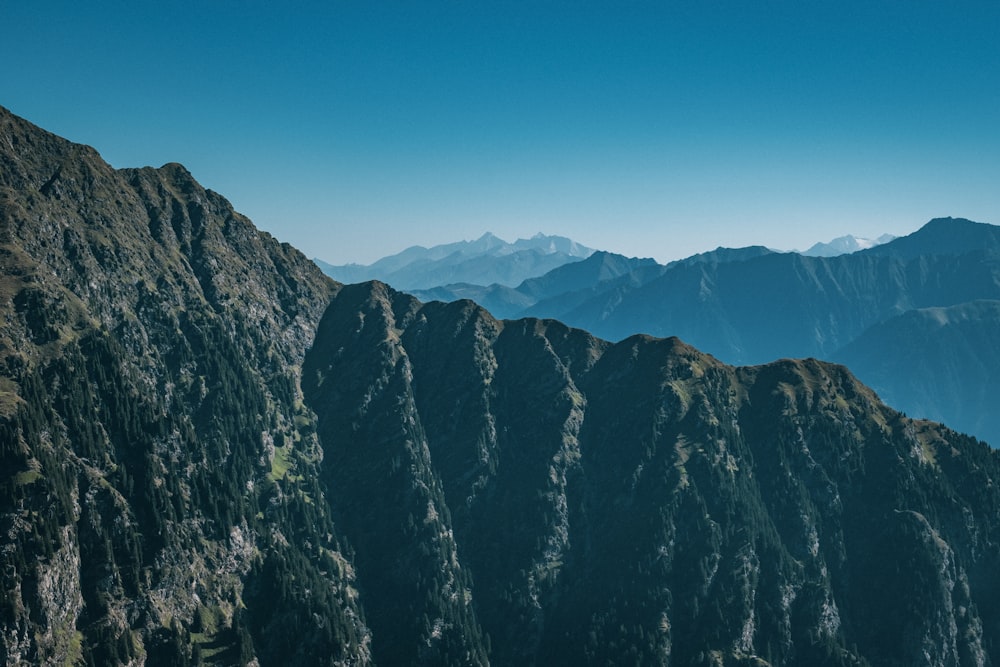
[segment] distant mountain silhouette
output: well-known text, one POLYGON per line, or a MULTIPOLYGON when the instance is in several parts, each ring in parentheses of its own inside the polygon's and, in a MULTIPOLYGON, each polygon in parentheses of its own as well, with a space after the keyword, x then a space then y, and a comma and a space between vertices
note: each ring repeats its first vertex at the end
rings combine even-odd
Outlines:
POLYGON ((996 446, 1000 446, 1000 316, 1000 301, 974 301, 953 306, 911 310, 873 326, 832 356, 833 360, 847 365, 889 404, 903 407, 912 416, 947 422, 953 428, 989 439, 996 446))
POLYGON ((564 307, 575 299, 587 298, 595 290, 610 288, 616 278, 635 273, 638 269, 647 268, 657 272, 661 267, 652 259, 627 258, 621 255, 600 251, 594 253, 584 260, 566 263, 536 278, 528 278, 515 288, 494 284, 486 286, 463 283, 447 285, 425 290, 406 290, 423 300, 453 301, 466 298, 474 300, 497 317, 504 318, 516 318, 530 313, 532 306, 547 299, 557 299, 564 307))
POLYGON ((866 252, 872 255, 894 257, 904 259, 912 259, 924 256, 957 256, 978 253, 994 256, 1000 251, 1000 226, 976 222, 961 218, 935 218, 912 234, 897 238, 886 244, 872 248, 866 252))
POLYGON ((676 334, 732 363, 758 363, 782 356, 827 356, 855 338, 868 327, 911 308, 953 305, 976 299, 1000 298, 999 270, 996 251, 1000 241, 1000 227, 958 219, 933 220, 913 234, 865 251, 828 258, 812 258, 793 253, 771 253, 741 261, 710 263, 678 262, 654 280, 626 285, 609 295, 601 295, 562 315, 566 321, 614 341, 638 332, 660 335, 676 334))
POLYGON ((876 239, 870 239, 847 235, 836 238, 829 242, 815 244, 808 249, 799 253, 808 256, 829 257, 847 254, 871 248, 888 242, 897 237, 888 234, 884 234, 876 239))
POLYGON ((427 289, 455 283, 496 284, 512 287, 529 278, 541 275, 564 264, 581 260, 591 255, 594 251, 564 237, 539 234, 529 239, 519 239, 513 243, 506 242, 491 233, 487 233, 475 241, 464 241, 430 247, 415 246, 369 265, 352 264, 337 266, 314 259, 323 272, 336 280, 347 283, 380 280, 403 290, 427 289))
POLYGON ((565 264, 539 277, 528 279, 513 289, 495 284, 486 286, 466 283, 439 286, 429 289, 407 291, 423 300, 452 301, 465 298, 472 299, 498 317, 513 318, 532 316, 557 318, 581 304, 623 286, 636 287, 660 277, 671 267, 698 264, 715 264, 757 257, 775 252, 760 246, 734 249, 721 248, 662 265, 649 258, 630 258, 613 253, 598 251, 585 260, 565 264))

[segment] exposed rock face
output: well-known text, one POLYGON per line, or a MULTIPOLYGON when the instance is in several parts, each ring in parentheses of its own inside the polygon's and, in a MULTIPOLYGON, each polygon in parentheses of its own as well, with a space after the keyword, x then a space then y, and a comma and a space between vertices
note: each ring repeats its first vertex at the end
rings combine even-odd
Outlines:
POLYGON ((423 304, 378 282, 342 287, 327 280, 298 252, 257 231, 220 196, 201 188, 181 166, 114 171, 91 149, 68 143, 0 110, 0 586, 0 653, 7 664, 583 664, 632 662, 671 665, 985 665, 1000 661, 1000 498, 998 453, 938 425, 908 419, 886 407, 842 367, 809 360, 733 369, 679 341, 635 336, 614 345, 550 320, 498 321, 469 301, 423 304))
POLYGON ((63 141, 0 109, 0 257, 4 298, 0 332, 0 461, 0 526, 3 536, 3 650, 7 662, 172 663, 210 653, 225 663, 253 656, 315 656, 366 661, 368 634, 350 591, 350 573, 322 502, 309 515, 300 507, 321 494, 314 484, 321 451, 301 399, 297 371, 335 286, 298 252, 259 232, 218 194, 203 189, 181 165, 114 171, 92 149, 63 141), (310 599, 340 606, 339 616, 318 621, 326 630, 301 639, 290 634, 314 622, 310 599))
POLYGON ((356 550, 359 586, 367 592, 375 658, 392 663, 417 657, 415 646, 434 646, 440 656, 478 656, 478 637, 490 636, 489 658, 498 664, 578 664, 625 660, 669 664, 978 664, 993 659, 991 640, 1000 630, 990 587, 996 586, 997 543, 983 534, 997 524, 996 455, 986 447, 931 423, 910 421, 886 407, 843 368, 814 361, 787 361, 736 370, 675 340, 634 337, 612 345, 552 321, 499 322, 469 302, 424 305, 375 282, 343 289, 327 312, 305 366, 306 398, 317 413, 335 519, 356 550), (398 608, 401 600, 418 600, 417 607, 398 608))

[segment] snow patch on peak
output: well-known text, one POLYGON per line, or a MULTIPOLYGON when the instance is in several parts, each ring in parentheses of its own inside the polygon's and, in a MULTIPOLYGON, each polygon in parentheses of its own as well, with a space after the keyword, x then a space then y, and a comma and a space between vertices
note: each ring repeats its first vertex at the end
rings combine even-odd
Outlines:
POLYGON ((874 239, 866 238, 849 235, 838 237, 826 243, 816 243, 807 250, 798 252, 803 255, 818 257, 832 257, 864 250, 886 243, 896 238, 890 234, 884 234, 874 239))

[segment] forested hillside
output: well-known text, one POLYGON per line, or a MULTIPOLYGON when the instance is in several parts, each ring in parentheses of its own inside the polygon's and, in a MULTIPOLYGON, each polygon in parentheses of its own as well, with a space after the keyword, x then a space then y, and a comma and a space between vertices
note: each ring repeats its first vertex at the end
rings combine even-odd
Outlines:
POLYGON ((367 658, 368 633, 352 590, 351 571, 323 500, 317 473, 322 451, 313 429, 314 415, 302 404, 298 370, 324 308, 336 289, 298 252, 259 232, 218 194, 203 189, 182 166, 114 171, 92 149, 56 138, 3 110, 0 114, 0 246, 4 297, 0 349, 3 378, 0 429, 0 521, 2 527, 3 653, 7 663, 182 664, 208 658, 229 665, 257 656, 266 663, 367 658))

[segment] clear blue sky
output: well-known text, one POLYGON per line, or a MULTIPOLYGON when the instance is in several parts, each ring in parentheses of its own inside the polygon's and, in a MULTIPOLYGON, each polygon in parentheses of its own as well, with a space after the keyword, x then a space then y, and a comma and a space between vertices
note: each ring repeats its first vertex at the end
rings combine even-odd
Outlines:
POLYGON ((0 104, 59 135, 95 146, 115 167, 184 163, 202 183, 227 197, 262 228, 312 255, 334 262, 368 262, 413 244, 430 245, 494 233, 508 240, 541 232, 570 236, 585 245, 664 261, 723 245, 800 248, 844 234, 909 233, 934 216, 954 215, 1000 224, 1000 1, 919 0, 607 2, 435 2, 202 0, 198 2, 20 2, 0 1, 0 104))

